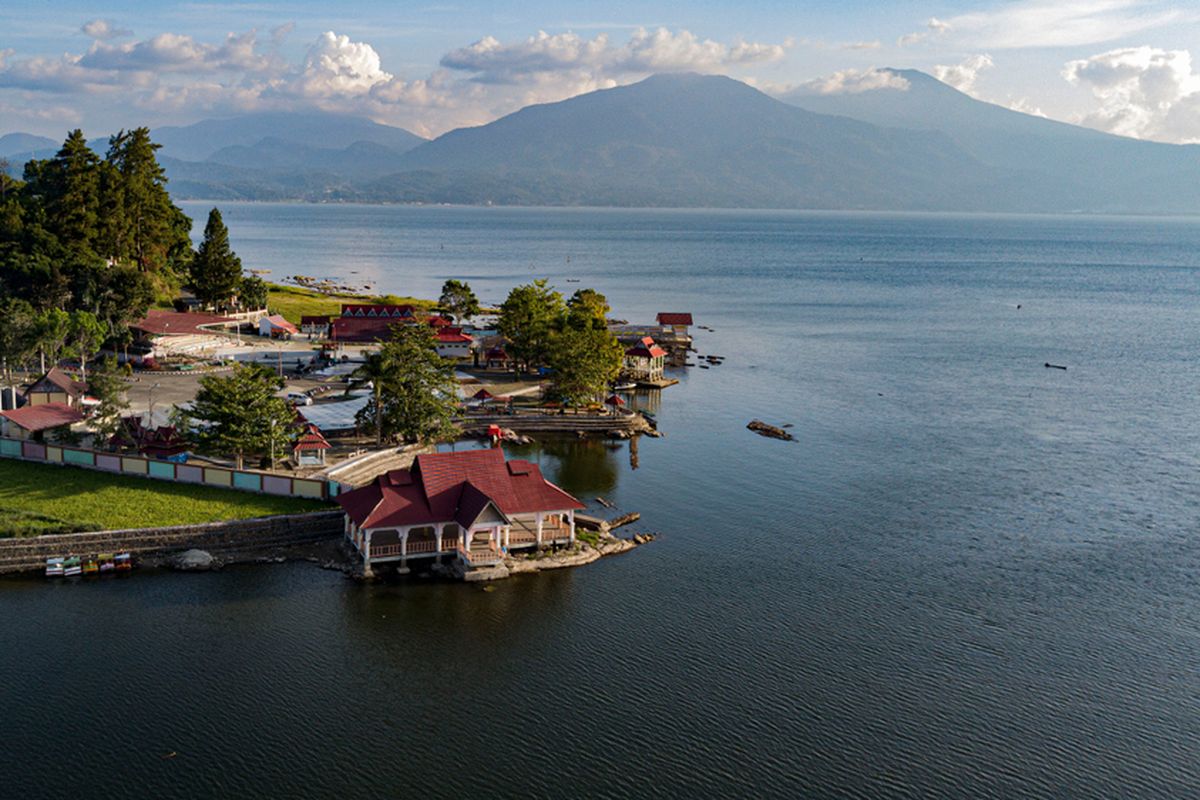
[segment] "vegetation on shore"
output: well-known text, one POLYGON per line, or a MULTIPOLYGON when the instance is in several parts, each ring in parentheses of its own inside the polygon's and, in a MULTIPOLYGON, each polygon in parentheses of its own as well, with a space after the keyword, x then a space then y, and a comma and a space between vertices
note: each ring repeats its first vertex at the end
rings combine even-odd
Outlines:
POLYGON ((329 506, 318 501, 118 475, 67 466, 58 466, 3 459, 0 463, 0 537, 21 536, 89 530, 140 528, 192 524, 281 514, 319 511, 329 506))

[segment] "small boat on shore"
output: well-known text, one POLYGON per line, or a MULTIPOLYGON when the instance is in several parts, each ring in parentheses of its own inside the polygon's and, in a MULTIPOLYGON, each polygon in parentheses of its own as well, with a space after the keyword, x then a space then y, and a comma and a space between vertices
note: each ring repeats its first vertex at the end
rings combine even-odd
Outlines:
POLYGON ((97 561, 94 558, 90 557, 83 561, 82 568, 82 574, 86 576, 97 575, 99 572, 99 566, 97 561))
POLYGON ((69 577, 78 576, 82 574, 81 559, 77 556, 67 557, 63 562, 64 576, 69 577))
POLYGON ((116 572, 121 573, 131 572, 132 566, 131 554, 127 552, 116 554, 114 558, 114 567, 116 572))
POLYGON ((46 559, 45 575, 48 577, 60 577, 64 575, 64 558, 60 557, 54 557, 46 559))
POLYGON ((97 560, 99 564, 99 572, 102 574, 115 571, 115 562, 112 554, 105 553, 97 556, 97 560))

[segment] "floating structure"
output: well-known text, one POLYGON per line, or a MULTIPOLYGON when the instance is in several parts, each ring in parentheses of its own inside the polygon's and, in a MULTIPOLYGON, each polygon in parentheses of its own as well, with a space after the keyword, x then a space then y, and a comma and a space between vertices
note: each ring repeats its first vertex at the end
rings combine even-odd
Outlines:
POLYGON ((575 542, 575 512, 584 508, 584 504, 543 477, 538 466, 523 460, 506 461, 498 448, 461 452, 417 455, 411 468, 391 471, 377 477, 372 484, 339 495, 337 501, 345 512, 345 534, 363 560, 364 575, 371 575, 373 564, 396 563, 402 573, 407 572, 409 559, 455 557, 466 571, 499 564, 509 551, 575 542))
POLYGON ((623 375, 627 378, 637 382, 654 382, 663 380, 667 352, 655 342, 651 336, 645 336, 636 344, 625 351, 623 375))

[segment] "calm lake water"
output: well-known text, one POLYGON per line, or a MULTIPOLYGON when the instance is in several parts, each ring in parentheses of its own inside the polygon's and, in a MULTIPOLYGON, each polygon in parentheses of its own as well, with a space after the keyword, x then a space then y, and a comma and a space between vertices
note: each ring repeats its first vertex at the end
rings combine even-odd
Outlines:
MULTIPOLYGON (((577 570, 508 580, 494 589, 421 582, 360 586, 300 563, 191 576, 147 573, 93 584, 0 581, 0 678, 5 740, 0 750, 4 797, 240 797, 530 796, 1185 797, 1200 792, 1200 423, 1199 419, 1200 221, 1152 219, 428 208, 222 204, 234 246, 248 267, 373 283, 378 290, 433 297, 446 277, 468 279, 485 301, 500 301, 511 285, 545 275, 566 292, 589 285, 608 295, 617 316, 640 322, 662 309, 694 312, 698 351, 729 357, 724 367, 690 370, 660 396, 663 439, 641 441, 635 470, 627 447, 572 443, 528 451, 554 480, 587 500, 603 494, 662 536, 648 547, 577 570), (796 444, 763 439, 744 429, 751 418, 795 425, 796 444)), ((187 204, 202 229, 205 204, 187 204)))

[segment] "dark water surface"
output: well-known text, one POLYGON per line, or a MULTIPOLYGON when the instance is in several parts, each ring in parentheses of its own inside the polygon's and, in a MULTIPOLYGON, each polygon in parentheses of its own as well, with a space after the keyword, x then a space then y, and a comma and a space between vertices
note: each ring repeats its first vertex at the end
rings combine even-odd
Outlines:
POLYGON ((641 441, 635 471, 627 448, 575 443, 532 451, 550 477, 588 500, 601 493, 663 535, 650 546, 576 570, 512 579, 487 592, 474 587, 417 582, 362 587, 306 565, 232 569, 208 576, 146 574, 92 584, 0 581, 1 797, 266 797, 505 796, 1184 797, 1200 793, 1200 418, 1200 223, 1189 220, 567 210, 563 211, 225 204, 221 208, 246 267, 374 282, 378 289, 430 297, 447 277, 468 278, 484 300, 499 301, 511 284, 546 274, 564 291, 591 285, 608 295, 618 316, 641 322, 660 310, 687 310, 715 332, 696 331, 699 352, 728 356, 725 366, 689 372, 660 398, 664 439, 641 441), (760 438, 743 429, 751 417, 795 425, 795 445, 760 438))

